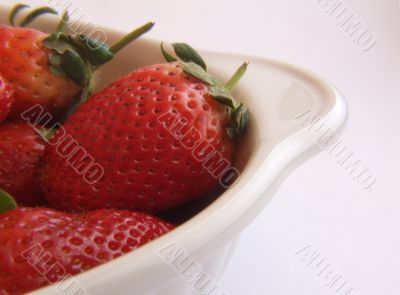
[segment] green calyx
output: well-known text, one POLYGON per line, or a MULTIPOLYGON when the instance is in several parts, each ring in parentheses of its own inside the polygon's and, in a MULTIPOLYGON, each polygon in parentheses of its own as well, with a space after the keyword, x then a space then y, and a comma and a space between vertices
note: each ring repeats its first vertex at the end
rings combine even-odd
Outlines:
POLYGON ((17 205, 13 197, 4 191, 0 189, 0 213, 4 213, 13 209, 17 208, 17 205))
POLYGON ((89 85, 93 71, 93 64, 90 62, 95 53, 88 49, 85 42, 81 42, 80 36, 72 36, 62 32, 55 32, 44 39, 44 45, 48 48, 53 50, 49 60, 49 66, 51 71, 56 75, 69 78, 82 87, 89 85))
MULTIPOLYGON (((70 35, 62 31, 58 31, 50 35, 44 39, 44 45, 48 48, 53 50, 53 54, 49 60, 50 69, 54 74, 67 77, 84 88, 90 88, 93 74, 97 68, 113 59, 117 52, 142 35, 150 30, 155 24, 150 22, 134 30, 110 47, 106 44, 95 39, 81 34, 75 35, 70 35)), ((66 26, 59 25, 63 31, 66 26)), ((89 94, 90 90, 85 92, 89 94)))
POLYGON ((247 70, 248 63, 246 62, 241 65, 232 76, 227 83, 221 84, 214 76, 207 72, 207 68, 206 64, 200 55, 190 46, 184 43, 173 43, 172 46, 177 57, 175 57, 166 51, 162 42, 161 44, 161 51, 167 62, 180 62, 181 65, 184 72, 199 79, 208 85, 210 94, 216 100, 229 108, 231 115, 231 120, 226 129, 227 133, 231 138, 235 138, 244 132, 248 124, 249 118, 249 109, 242 103, 238 102, 236 98, 232 94, 233 90, 247 70))
MULTIPOLYGON (((120 40, 111 46, 109 46, 95 38, 88 37, 82 34, 67 34, 69 18, 67 10, 62 16, 55 32, 51 34, 43 40, 44 46, 52 50, 52 53, 49 58, 49 67, 53 74, 70 79, 83 88, 80 101, 85 101, 90 94, 92 87, 93 73, 102 65, 112 60, 116 53, 133 41, 147 32, 154 26, 153 22, 147 23, 129 33, 120 40)), ((39 16, 46 13, 57 14, 55 10, 49 7, 41 7, 29 13, 17 26, 26 26, 39 16)), ((23 4, 17 4, 12 10, 9 17, 10 25, 16 26, 16 18, 20 11, 30 7, 23 4)))

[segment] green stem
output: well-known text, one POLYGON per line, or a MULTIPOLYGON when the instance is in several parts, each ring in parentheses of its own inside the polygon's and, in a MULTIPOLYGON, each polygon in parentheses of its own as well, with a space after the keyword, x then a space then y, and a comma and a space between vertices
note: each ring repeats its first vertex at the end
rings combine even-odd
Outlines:
POLYGON ((150 22, 134 30, 130 33, 125 36, 121 39, 111 46, 110 50, 115 54, 130 43, 138 38, 148 31, 153 27, 155 23, 154 22, 150 22))
POLYGON ((69 21, 69 16, 68 11, 65 11, 62 16, 60 21, 56 29, 56 32, 65 32, 66 29, 69 21))
POLYGON ((232 92, 235 87, 245 73, 247 69, 247 67, 249 63, 247 62, 245 62, 239 67, 230 79, 225 85, 225 88, 230 92, 232 92))

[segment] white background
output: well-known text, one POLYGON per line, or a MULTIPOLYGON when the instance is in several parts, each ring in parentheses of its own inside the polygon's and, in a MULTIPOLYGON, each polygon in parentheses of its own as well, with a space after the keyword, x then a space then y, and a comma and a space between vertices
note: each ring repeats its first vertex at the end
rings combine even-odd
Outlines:
MULTIPOLYGON (((152 37, 168 41, 184 41, 198 48, 240 53, 280 59, 306 67, 332 82, 346 96, 350 110, 350 116, 342 139, 354 153, 354 157, 361 160, 372 171, 377 180, 371 191, 364 191, 328 153, 324 152, 301 166, 288 178, 267 208, 244 232, 235 253, 219 283, 230 295, 253 294, 305 294, 309 295, 344 294, 328 289, 322 276, 318 277, 316 267, 308 267, 296 252, 307 246, 318 252, 334 272, 339 274, 355 289, 348 294, 374 294, 400 295, 399 269, 400 265, 400 195, 399 191, 400 141, 399 136, 400 110, 400 9, 398 0, 341 0, 376 36, 376 45, 366 52, 360 50, 320 7, 317 0, 255 0, 239 1, 170 1, 75 0, 74 4, 93 22, 126 31, 149 20, 155 20, 157 25, 151 33, 152 37)), ((24 1, 33 4, 45 4, 45 1, 24 1)), ((7 5, 15 1, 1 0, 7 5)), ((336 0, 320 0, 320 3, 336 0)))

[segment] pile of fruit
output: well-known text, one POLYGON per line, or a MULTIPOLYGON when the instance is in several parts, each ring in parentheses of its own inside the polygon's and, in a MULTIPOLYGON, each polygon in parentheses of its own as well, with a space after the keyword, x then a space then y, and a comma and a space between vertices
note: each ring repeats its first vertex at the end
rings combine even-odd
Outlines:
POLYGON ((226 84, 222 84, 208 72, 206 63, 194 49, 185 43, 173 43, 174 54, 168 53, 161 43, 161 51, 167 63, 146 66, 118 79, 106 88, 93 94, 95 72, 105 63, 110 61, 119 50, 151 29, 154 23, 148 23, 130 33, 111 47, 87 36, 68 33, 68 14, 64 13, 55 32, 49 34, 26 26, 42 13, 56 13, 52 8, 44 7, 33 10, 16 24, 22 10, 27 9, 27 5, 18 5, 10 12, 10 25, 0 25, 0 294, 20 294, 62 280, 66 274, 74 275, 129 252, 173 229, 177 225, 159 218, 165 213, 197 199, 205 198, 222 187, 228 187, 235 179, 237 171, 232 165, 237 138, 245 131, 249 115, 246 106, 235 99, 231 92, 246 70, 245 62, 226 84))

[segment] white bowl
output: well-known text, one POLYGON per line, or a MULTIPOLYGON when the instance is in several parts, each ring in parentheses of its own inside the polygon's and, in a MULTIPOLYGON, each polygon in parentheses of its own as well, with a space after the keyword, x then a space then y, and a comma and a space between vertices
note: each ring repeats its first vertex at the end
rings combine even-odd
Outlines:
MULTIPOLYGON (((250 62, 247 73, 240 82, 235 94, 248 105, 251 111, 251 121, 248 132, 241 146, 235 165, 241 169, 241 175, 231 187, 209 206, 170 233, 128 254, 69 279, 61 285, 53 285, 33 292, 33 294, 55 294, 70 283, 78 284, 90 294, 186 294, 195 293, 196 282, 181 275, 177 263, 171 265, 165 262, 162 249, 172 245, 179 247, 187 256, 185 262, 195 261, 201 269, 201 273, 207 273, 214 280, 209 286, 216 289, 208 294, 220 294, 224 287, 217 285, 218 275, 229 258, 232 242, 268 203, 283 180, 295 167, 320 150, 318 142, 323 130, 327 130, 331 133, 338 133, 345 121, 347 110, 343 97, 336 91, 334 87, 309 71, 279 61, 254 57, 205 51, 200 51, 211 69, 220 79, 226 79, 244 61, 250 62), (320 131, 316 131, 301 123, 312 116, 319 118, 324 124, 320 131)), ((143 65, 163 62, 159 47, 160 41, 142 38, 120 52, 112 62, 101 69, 99 73, 99 89, 119 76, 143 65)), ((34 26, 46 30, 53 30, 56 19, 50 17, 44 17, 34 23, 34 26)), ((107 42, 110 44, 124 34, 111 29, 99 27, 107 34, 107 42)), ((0 7, 0 23, 6 23, 9 7, 0 7)))

